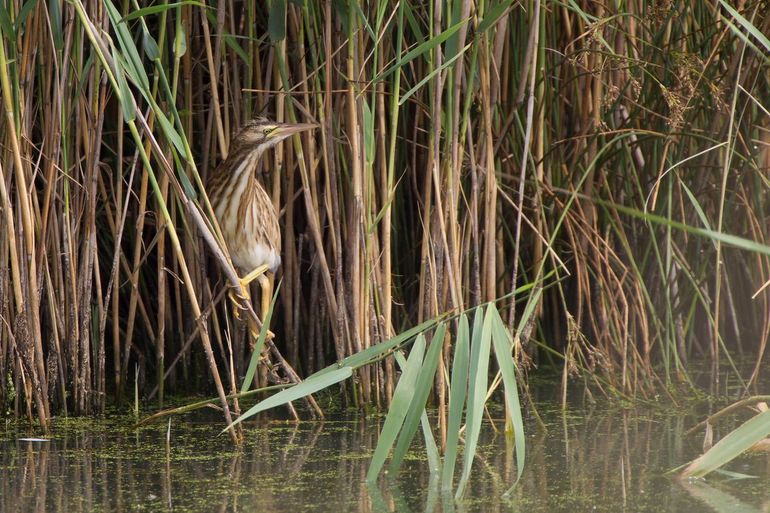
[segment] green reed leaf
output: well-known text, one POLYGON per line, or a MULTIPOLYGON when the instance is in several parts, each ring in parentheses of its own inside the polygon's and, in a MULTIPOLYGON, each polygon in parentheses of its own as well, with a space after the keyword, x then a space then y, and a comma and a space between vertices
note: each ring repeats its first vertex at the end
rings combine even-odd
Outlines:
POLYGON ((123 23, 142 17, 154 15, 173 9, 187 5, 208 9, 212 9, 212 7, 208 6, 204 3, 198 1, 189 0, 185 1, 175 2, 172 3, 155 5, 139 9, 128 14, 120 20, 123 23))
POLYGON ((29 0, 23 3, 17 15, 15 22, 15 30, 18 34, 18 32, 24 25, 28 16, 37 5, 37 0, 29 0))
POLYGON ((378 442, 367 473, 367 481, 372 482, 376 481, 390 450, 397 438, 409 409, 414 393, 416 383, 422 363, 425 346, 425 338, 421 333, 417 338, 410 352, 408 360, 404 361, 400 352, 396 354, 396 359, 402 363, 402 373, 395 388, 391 405, 379 437, 378 442))
POLYGON ((490 9, 485 13, 484 17, 479 24, 476 30, 477 35, 485 32, 499 21, 507 12, 513 3, 513 0, 504 0, 490 9))
POLYGON ((113 60, 120 69, 115 69, 115 78, 119 87, 121 111, 122 111, 125 121, 128 122, 134 121, 136 117, 135 105, 122 68, 125 63, 122 56, 117 50, 116 48, 112 47, 112 52, 113 60))
POLYGON ((431 391, 440 354, 443 347, 444 336, 446 331, 446 325, 442 322, 436 329, 418 377, 411 403, 395 448, 389 469, 393 476, 397 473, 415 434, 428 397, 431 391))
POLYGON ((765 411, 753 417, 723 438, 700 457, 692 461, 682 473, 682 477, 702 477, 731 461, 761 440, 770 435, 770 411, 765 411))
POLYGON ((254 379, 257 367, 260 360, 274 309, 282 282, 279 282, 275 290, 267 313, 262 321, 263 325, 255 345, 246 374, 244 378, 240 392, 244 393, 248 391, 254 379))
POLYGON ((455 494, 457 500, 462 497, 469 478, 479 437, 486 399, 488 378, 487 377, 492 336, 492 319, 490 315, 484 315, 480 307, 476 309, 474 323, 474 336, 471 341, 471 360, 468 397, 468 404, 466 416, 466 439, 462 475, 455 494), (481 323, 483 317, 483 324, 479 324, 480 328, 477 332, 477 323, 481 323))
POLYGON ((345 367, 313 379, 307 379, 291 387, 281 391, 270 397, 260 402, 245 412, 230 425, 221 431, 222 434, 232 427, 263 411, 277 407, 308 396, 347 379, 352 376, 352 367, 345 367))
POLYGON ((366 101, 362 102, 363 110, 363 120, 365 157, 367 165, 372 165, 374 161, 375 148, 374 125, 374 117, 371 109, 366 101))
POLYGON ((762 44, 767 51, 770 51, 770 39, 759 29, 742 15, 725 0, 719 0, 719 2, 732 17, 750 34, 758 41, 762 44))
POLYGON ((342 366, 348 366, 356 368, 366 365, 378 359, 387 353, 400 346, 413 338, 417 335, 429 329, 442 320, 445 316, 439 316, 426 321, 388 340, 370 347, 350 356, 315 373, 312 376, 323 374, 331 371, 342 366))
POLYGON ((467 316, 464 312, 460 317, 458 331, 453 354, 448 411, 447 434, 442 480, 442 489, 446 491, 451 490, 456 462, 460 430, 467 392, 468 382, 469 350, 470 345, 469 334, 469 325, 467 316))
MULTIPOLYGON (((496 359, 501 372, 504 388, 504 397, 510 418, 515 444, 515 453, 517 468, 516 483, 521 478, 524 468, 526 449, 524 430, 524 424, 518 392, 515 368, 512 352, 513 346, 513 341, 503 322, 495 305, 491 303, 487 309, 487 315, 491 317, 493 345, 496 359)), ((511 493, 512 488, 505 493, 511 493)))
POLYGON ((286 0, 272 0, 269 5, 268 22, 268 32, 271 42, 276 43, 282 41, 286 36, 286 19, 287 9, 286 0))
POLYGON ((149 59, 153 61, 159 59, 160 59, 160 50, 156 41, 154 37, 147 31, 143 31, 143 44, 145 53, 149 59))

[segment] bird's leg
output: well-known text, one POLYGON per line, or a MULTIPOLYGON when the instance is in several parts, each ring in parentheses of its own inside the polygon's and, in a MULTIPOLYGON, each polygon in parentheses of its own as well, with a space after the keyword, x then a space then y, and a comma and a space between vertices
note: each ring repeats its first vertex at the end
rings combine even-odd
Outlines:
POLYGON ((237 319, 241 320, 240 310, 244 309, 240 305, 244 302, 250 302, 251 298, 249 291, 249 284, 270 269, 267 265, 262 265, 253 270, 242 278, 239 278, 240 291, 236 291, 233 287, 229 293, 231 299, 236 306, 236 308, 234 312, 237 319))
POLYGON ((269 310, 273 292, 274 279, 272 273, 270 274, 262 274, 257 277, 261 291, 261 309, 260 313, 262 321, 265 319, 269 310))
POLYGON ((249 284, 256 279, 258 279, 263 275, 269 271, 269 266, 265 264, 260 266, 256 268, 250 272, 244 277, 239 279, 242 289, 247 289, 249 284))
MULTIPOLYGON (((235 314, 236 318, 241 319, 240 311, 242 302, 251 302, 251 297, 249 291, 249 284, 256 279, 259 282, 262 294, 260 320, 263 321, 267 313, 272 295, 272 279, 267 278, 266 274, 269 270, 269 266, 263 265, 253 270, 242 278, 239 278, 240 287, 240 291, 231 290, 230 294, 233 301, 236 305, 235 314)), ((252 344, 255 343, 259 335, 257 328, 249 323, 252 340, 252 344)), ((275 337, 271 330, 267 330, 266 336, 269 341, 275 337)))
MULTIPOLYGON (((258 280, 261 291, 261 301, 260 316, 263 323, 270 308, 270 303, 272 296, 273 285, 272 272, 270 275, 262 273, 255 278, 258 280)), ((268 382, 267 374, 268 370, 266 365, 259 366, 259 386, 263 387, 267 386, 268 382)), ((269 360, 268 344, 264 344, 260 358, 263 360, 269 360)), ((267 340, 273 340, 274 334, 268 329, 267 334, 267 340)), ((263 330, 268 328, 263 325, 263 330)))

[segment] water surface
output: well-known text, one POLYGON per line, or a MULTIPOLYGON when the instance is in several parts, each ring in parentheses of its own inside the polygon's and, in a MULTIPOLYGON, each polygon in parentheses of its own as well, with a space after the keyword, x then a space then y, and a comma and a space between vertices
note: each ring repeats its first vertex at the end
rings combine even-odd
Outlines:
POLYGON ((511 442, 487 420, 483 430, 480 452, 465 499, 457 503, 447 499, 433 486, 420 444, 416 442, 401 474, 393 479, 383 479, 373 491, 365 483, 366 472, 383 420, 381 416, 348 415, 296 424, 264 419, 247 425, 245 446, 233 449, 227 436, 218 434, 223 424, 210 414, 200 413, 172 419, 170 444, 166 444, 166 423, 135 429, 127 418, 83 419, 57 419, 48 442, 20 440, 40 434, 7 424, 0 438, 0 512, 92 512, 157 511, 278 512, 375 511, 486 512, 504 511, 555 512, 767 511, 770 504, 770 458, 766 455, 747 455, 729 464, 728 469, 760 476, 752 480, 731 481, 721 478, 682 483, 663 474, 697 455, 702 438, 682 434, 702 417, 653 406, 625 408, 609 405, 572 407, 565 413, 549 401, 538 405, 548 431, 540 431, 533 420, 527 424, 527 460, 525 472, 509 500, 500 499, 516 478, 511 442))

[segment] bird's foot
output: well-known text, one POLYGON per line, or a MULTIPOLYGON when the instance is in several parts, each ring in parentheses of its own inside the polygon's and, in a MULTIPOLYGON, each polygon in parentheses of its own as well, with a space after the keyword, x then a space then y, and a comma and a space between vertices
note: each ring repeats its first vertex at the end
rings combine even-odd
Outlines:
POLYGON ((250 272, 245 276, 243 278, 239 278, 240 285, 242 290, 248 291, 248 287, 251 282, 268 272, 270 268, 268 265, 261 265, 250 272))
POLYGON ((251 300, 250 295, 247 288, 242 288, 239 292, 236 288, 232 288, 228 291, 228 295, 234 307, 233 312, 235 316, 238 320, 242 320, 242 316, 241 312, 247 309, 245 305, 250 304, 251 300))
MULTIPOLYGON (((265 284, 262 282, 266 280, 264 275, 268 270, 268 266, 264 265, 255 269, 245 277, 239 279, 239 283, 240 287, 232 287, 228 292, 231 301, 234 305, 233 313, 236 319, 247 324, 250 332, 250 344, 252 351, 256 345, 262 327, 257 325, 258 321, 247 313, 246 318, 243 317, 243 311, 250 310, 251 300, 249 289, 250 282, 256 279, 260 281, 260 284, 263 288, 263 310, 262 315, 265 315, 269 304, 269 291, 265 294, 265 284)), ((272 341, 275 337, 274 333, 268 329, 265 335, 265 341, 272 341)))
MULTIPOLYGON (((250 333, 251 337, 250 342, 250 348, 252 351, 255 349, 256 343, 260 335, 260 332, 254 328, 250 327, 250 333)), ((275 335, 272 331, 268 329, 265 335, 265 342, 275 340, 275 335)))

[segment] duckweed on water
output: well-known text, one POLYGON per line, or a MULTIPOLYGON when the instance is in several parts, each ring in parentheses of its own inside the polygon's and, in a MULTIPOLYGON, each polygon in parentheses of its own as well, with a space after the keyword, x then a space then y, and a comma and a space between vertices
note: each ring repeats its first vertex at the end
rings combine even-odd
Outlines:
MULTIPOLYGON (((336 417, 327 421, 311 421, 298 424, 265 420, 247 425, 243 447, 235 449, 221 432, 221 421, 211 422, 204 416, 191 415, 171 420, 171 446, 166 446, 166 423, 135 428, 133 417, 111 416, 94 420, 57 418, 48 443, 18 442, 29 431, 21 426, 10 426, 0 438, 0 470, 6 478, 0 482, 0 511, 26 511, 43 502, 46 511, 88 512, 157 511, 194 512, 218 509, 225 511, 376 511, 376 502, 363 482, 383 418, 375 416, 336 417)), ((500 498, 515 474, 508 439, 502 432, 503 409, 491 409, 497 430, 485 422, 473 479, 461 507, 469 513, 512 508, 534 513, 587 511, 679 511, 702 507, 703 488, 687 488, 661 475, 698 451, 700 441, 681 434, 700 416, 689 413, 691 408, 676 410, 643 406, 631 409, 605 404, 572 406, 563 412, 554 401, 537 404, 548 431, 539 431, 533 420, 526 428, 530 464, 508 503, 500 498)), ((430 480, 421 441, 414 444, 400 476, 381 480, 377 493, 383 504, 397 504, 415 511, 425 510, 430 480)), ((768 483, 765 478, 722 486, 721 491, 749 505, 762 503, 768 483)), ((764 455, 741 458, 734 468, 750 473, 763 465, 764 455)))

